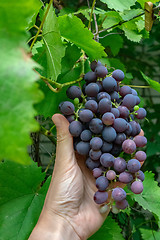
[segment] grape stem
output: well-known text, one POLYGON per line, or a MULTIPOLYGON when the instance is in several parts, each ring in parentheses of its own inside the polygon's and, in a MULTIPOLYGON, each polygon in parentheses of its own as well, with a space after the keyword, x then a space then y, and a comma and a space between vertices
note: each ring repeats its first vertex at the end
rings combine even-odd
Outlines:
MULTIPOLYGON (((127 86, 131 87, 140 88, 152 88, 149 86, 143 86, 131 85, 127 85, 127 86)), ((126 86, 126 85, 120 84, 120 86, 126 86)))
POLYGON ((52 143, 56 144, 56 139, 50 131, 51 130, 48 130, 42 126, 40 126, 40 133, 41 133, 47 137, 49 138, 52 143))
POLYGON ((93 0, 91 11, 90 17, 88 25, 88 29, 90 29, 92 17, 94 8, 96 1, 97 0, 93 0))

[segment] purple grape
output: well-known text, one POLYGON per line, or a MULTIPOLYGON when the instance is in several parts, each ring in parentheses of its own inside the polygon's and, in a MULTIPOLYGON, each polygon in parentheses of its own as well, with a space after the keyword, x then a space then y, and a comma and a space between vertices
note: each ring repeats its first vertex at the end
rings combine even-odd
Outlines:
POLYGON ((146 156, 147 157, 145 152, 143 151, 137 151, 135 155, 135 158, 140 162, 142 162, 146 160, 146 156))
POLYGON ((97 98, 98 102, 102 99, 105 98, 109 98, 107 99, 111 100, 111 98, 109 94, 105 92, 100 92, 97 94, 97 98))
POLYGON ((96 187, 99 189, 97 190, 104 191, 105 191, 109 185, 109 182, 107 178, 103 176, 101 176, 97 178, 96 181, 96 187))
POLYGON ((79 141, 81 142, 78 142, 77 146, 76 144, 76 149, 79 154, 82 155, 87 155, 89 153, 90 147, 89 143, 87 142, 79 141))
POLYGON ((101 165, 105 167, 109 167, 113 166, 115 158, 114 160, 114 156, 109 153, 103 153, 100 158, 100 163, 103 164, 101 165))
POLYGON ((104 140, 101 150, 104 154, 105 151, 105 153, 110 152, 113 146, 113 144, 111 143, 105 142, 104 140))
POLYGON ((77 98, 81 98, 82 92, 80 88, 81 87, 75 86, 71 86, 67 89, 66 93, 68 97, 68 98, 73 99, 77 98))
POLYGON ((65 117, 67 118, 65 119, 67 119, 69 123, 73 122, 75 120, 75 116, 73 115, 69 115, 65 117))
POLYGON ((96 67, 101 66, 102 66, 102 63, 100 61, 96 62, 98 61, 93 61, 90 65, 91 70, 94 71, 95 71, 96 67))
POLYGON ((99 87, 99 92, 103 91, 102 81, 101 83, 101 81, 97 81, 96 83, 99 87))
POLYGON ((132 127, 128 122, 127 127, 127 129, 123 132, 127 135, 125 136, 130 136, 132 132, 132 127))
POLYGON ((98 204, 102 204, 106 202, 108 198, 108 193, 105 191, 106 192, 98 191, 94 194, 94 201, 98 204))
POLYGON ((87 101, 92 100, 96 101, 96 97, 87 97, 86 99, 87 101))
POLYGON ((94 97, 97 96, 98 92, 99 92, 99 88, 97 84, 95 83, 90 83, 86 86, 85 91, 86 95, 90 97, 94 97))
POLYGON ((101 115, 102 114, 103 114, 107 112, 110 112, 112 107, 111 101, 107 98, 104 98, 100 100, 98 105, 98 109, 101 115))
POLYGON ((80 136, 81 140, 87 142, 91 140, 92 136, 92 135, 91 131, 86 129, 87 130, 84 130, 82 131, 80 136))
POLYGON ((120 89, 119 94, 123 97, 128 94, 132 94, 132 89, 128 86, 122 86, 120 89))
POLYGON ((104 114, 102 117, 102 121, 105 125, 109 125, 108 126, 113 124, 115 119, 115 117, 113 113, 109 112, 105 113, 104 114))
POLYGON ((115 90, 117 86, 116 80, 112 77, 106 77, 102 82, 103 87, 105 90, 105 91, 109 93, 115 91, 115 90))
POLYGON ((84 109, 79 112, 79 117, 82 122, 90 122, 93 117, 93 114, 91 110, 87 109, 84 109))
POLYGON ((124 78, 124 72, 122 70, 116 69, 118 70, 114 70, 112 74, 112 76, 115 80, 116 78, 116 82, 117 80, 118 82, 123 80, 124 78))
POLYGON ((130 183, 133 179, 133 178, 132 174, 131 174, 127 172, 123 172, 119 174, 119 181, 126 184, 130 183))
POLYGON ((113 102, 118 100, 119 98, 119 94, 115 91, 111 93, 110 92, 111 100, 112 102, 113 100, 113 102))
POLYGON ((127 169, 128 169, 130 173, 134 173, 140 170, 141 166, 140 162, 136 159, 132 159, 128 161, 127 165, 127 169))
POLYGON ((85 108, 90 110, 94 113, 96 113, 98 108, 98 105, 96 101, 94 100, 90 100, 85 103, 85 108))
POLYGON ((93 168, 98 168, 100 165, 100 161, 99 160, 97 161, 93 161, 91 158, 87 158, 86 162, 86 166, 91 170, 95 169, 93 168))
POLYGON ((128 94, 124 96, 122 105, 125 106, 130 110, 136 105, 136 97, 135 96, 131 94, 128 94))
POLYGON ((97 151, 94 151, 92 148, 89 152, 89 156, 92 160, 97 161, 95 160, 99 160, 99 158, 100 158, 102 154, 101 150, 97 151))
POLYGON ((122 118, 116 118, 114 122, 113 127, 117 132, 124 132, 127 128, 128 126, 127 121, 122 118))
POLYGON ((103 172, 101 168, 94 168, 92 172, 94 177, 97 178, 101 176, 103 172))
POLYGON ((106 67, 104 66, 97 66, 95 70, 95 72, 97 76, 98 77, 102 78, 106 77, 106 76, 108 73, 108 71, 106 67))
POLYGON ((117 186, 114 190, 113 188, 112 195, 112 196, 115 201, 119 202, 125 199, 126 197, 126 193, 122 188, 118 187, 117 186))
POLYGON ((74 105, 72 105, 74 104, 68 101, 64 101, 66 102, 62 102, 62 104, 60 106, 60 110, 62 113, 63 114, 69 116, 67 115, 72 115, 74 113, 75 109, 74 105))
POLYGON ((110 143, 114 141, 116 138, 116 134, 117 136, 115 129, 112 127, 105 127, 103 131, 102 132, 102 136, 105 141, 110 143))
POLYGON ((115 143, 121 145, 126 139, 126 135, 123 133, 118 133, 115 140, 115 143))
POLYGON ((136 97, 136 105, 138 105, 141 101, 139 97, 138 96, 134 96, 136 97))
POLYGON ((96 82, 97 78, 97 77, 95 73, 96 72, 89 71, 91 72, 88 72, 85 74, 84 79, 86 82, 87 83, 89 83, 96 82))
POLYGON ((131 185, 131 190, 133 193, 138 194, 142 193, 143 189, 143 184, 140 180, 138 181, 134 181, 131 185))
POLYGON ((146 137, 142 136, 137 136, 133 139, 137 147, 143 147, 147 144, 147 140, 146 137))
POLYGON ((92 132, 96 134, 100 134, 102 132, 103 128, 103 124, 101 120, 97 118, 93 118, 89 124, 89 128, 92 132))
POLYGON ((72 121, 69 126, 69 131, 73 137, 77 137, 80 136, 81 133, 83 129, 82 124, 81 122, 77 121, 72 121))
POLYGON ((136 111, 137 115, 134 116, 138 119, 142 119, 146 117, 146 113, 147 114, 145 109, 144 108, 140 108, 136 111))
POLYGON ((114 170, 120 173, 125 171, 126 169, 126 165, 127 165, 125 160, 123 158, 119 157, 117 158, 115 158, 114 165, 114 170))
POLYGON ((132 92, 133 95, 137 96, 138 95, 136 90, 131 88, 132 92))
POLYGON ((118 109, 116 108, 111 108, 111 113, 113 113, 116 119, 117 118, 120 116, 120 113, 118 109))
POLYGON ((102 146, 103 142, 101 138, 99 137, 95 137, 91 139, 90 144, 91 148, 96 151, 97 151, 98 149, 99 151, 102 146))
POLYGON ((116 178, 116 174, 115 171, 111 170, 109 170, 106 174, 107 179, 111 181, 115 179, 116 178))
POLYGON ((140 170, 139 171, 135 173, 135 176, 143 182, 145 178, 145 177, 144 173, 140 170))
POLYGON ((134 141, 130 139, 128 139, 124 141, 122 145, 122 148, 125 153, 131 154, 136 151, 136 145, 134 141))
POLYGON ((140 125, 138 125, 140 124, 135 121, 131 121, 129 124, 131 125, 132 129, 132 131, 130 135, 134 137, 140 133, 141 129, 140 125))
POLYGON ((116 202, 116 206, 118 209, 122 209, 123 210, 128 207, 128 203, 126 199, 122 200, 124 201, 116 202))
POLYGON ((119 106, 118 109, 120 113, 120 118, 128 118, 129 116, 129 111, 127 107, 123 106, 119 106))

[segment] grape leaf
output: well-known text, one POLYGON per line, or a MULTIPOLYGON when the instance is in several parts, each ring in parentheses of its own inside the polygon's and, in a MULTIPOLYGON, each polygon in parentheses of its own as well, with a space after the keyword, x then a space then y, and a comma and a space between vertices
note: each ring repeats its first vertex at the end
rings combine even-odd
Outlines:
POLYGON ((136 23, 138 31, 142 31, 145 27, 145 23, 144 20, 141 19, 136 22, 136 23))
POLYGON ((159 202, 160 196, 160 187, 158 187, 157 183, 154 179, 154 175, 152 172, 148 172, 148 171, 144 173, 145 175, 145 179, 143 183, 144 189, 142 193, 138 195, 135 195, 134 193, 133 197, 138 203, 141 206, 146 210, 146 209, 155 214, 159 219, 160 217, 160 200, 159 202))
POLYGON ((142 9, 132 9, 128 10, 125 10, 122 15, 121 13, 120 15, 124 21, 127 21, 140 14, 144 12, 143 11, 142 9))
POLYGON ((108 12, 105 14, 105 19, 102 25, 104 29, 107 28, 112 27, 114 25, 119 23, 121 19, 121 18, 118 12, 112 11, 108 12))
POLYGON ((110 47, 111 51, 115 57, 115 55, 117 55, 120 49, 121 47, 122 49, 123 43, 123 39, 120 35, 116 34, 111 34, 113 35, 109 35, 104 38, 100 39, 100 43, 101 42, 103 46, 107 47, 108 46, 110 47))
POLYGON ((143 77, 152 88, 159 92, 160 92, 160 83, 157 82, 151 79, 142 72, 141 73, 143 77))
POLYGON ((27 166, 12 162, 8 161, 3 161, 5 162, 0 163, 0 190, 1 194, 0 203, 0 221, 1 225, 0 230, 0 240, 6 240, 10 239, 17 240, 26 240, 29 236, 37 221, 43 206, 44 200, 49 186, 50 180, 50 176, 41 188, 41 184, 45 177, 45 173, 42 173, 41 168, 37 166, 37 164, 32 161, 31 165, 27 165, 27 166))
POLYGON ((118 10, 116 11, 120 11, 122 12, 126 9, 130 9, 130 7, 134 5, 136 1, 137 0, 122 0, 124 1, 120 0, 113 0, 115 1, 107 0, 101 0, 101 2, 106 3, 108 7, 108 8, 118 10))
POLYGON ((43 26, 43 40, 45 45, 47 60, 47 77, 52 79, 55 80, 56 80, 58 76, 61 72, 61 60, 62 58, 65 54, 65 47, 62 43, 60 34, 59 29, 58 21, 54 11, 53 12, 53 7, 50 7, 50 8, 43 26))
POLYGON ((151 229, 143 229, 141 228, 139 229, 141 233, 142 239, 147 240, 153 240, 158 239, 156 240, 160 239, 160 232, 157 232, 151 229))
POLYGON ((127 22, 122 25, 122 28, 124 32, 126 37, 130 40, 135 42, 139 42, 141 40, 142 36, 142 34, 141 34, 137 31, 136 20, 132 20, 132 21, 127 22))
POLYGON ((124 239, 121 233, 122 229, 119 226, 115 221, 114 219, 113 219, 109 216, 108 216, 101 228, 91 237, 90 236, 89 240, 97 240, 101 239, 114 240, 122 240, 124 239), (116 232, 115 230, 116 228, 116 232))
POLYGON ((71 42, 72 42, 77 46, 84 50, 91 60, 97 59, 97 60, 103 56, 106 56, 106 54, 102 45, 97 42, 93 40, 93 34, 88 30, 80 19, 75 16, 70 14, 71 15, 66 15, 58 17, 59 21, 60 31, 62 36, 71 42))

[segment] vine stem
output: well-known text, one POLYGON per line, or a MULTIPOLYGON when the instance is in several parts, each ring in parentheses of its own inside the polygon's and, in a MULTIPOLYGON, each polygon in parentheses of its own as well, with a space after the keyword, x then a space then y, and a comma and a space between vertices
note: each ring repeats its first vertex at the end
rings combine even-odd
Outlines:
POLYGON ((47 137, 49 138, 52 143, 56 144, 56 139, 51 132, 42 126, 40 126, 40 133, 41 133, 47 137))
POLYGON ((51 158, 49 163, 46 168, 44 172, 46 173, 50 167, 53 162, 54 162, 55 158, 55 153, 51 158))
POLYGON ((53 2, 53 0, 50 0, 49 4, 48 5, 47 9, 44 16, 39 28, 35 36, 33 41, 32 42, 32 43, 30 47, 30 49, 32 49, 35 42, 36 41, 39 34, 41 30, 46 18, 50 8, 53 2))
POLYGON ((96 2, 96 0, 93 0, 91 11, 90 17, 88 25, 88 29, 90 29, 91 23, 93 12, 94 7, 96 2))
MULTIPOLYGON (((131 85, 127 85, 127 86, 131 87, 140 88, 152 88, 149 86, 141 86, 131 85)), ((122 86, 126 86, 122 84, 121 84, 119 85, 122 86)))

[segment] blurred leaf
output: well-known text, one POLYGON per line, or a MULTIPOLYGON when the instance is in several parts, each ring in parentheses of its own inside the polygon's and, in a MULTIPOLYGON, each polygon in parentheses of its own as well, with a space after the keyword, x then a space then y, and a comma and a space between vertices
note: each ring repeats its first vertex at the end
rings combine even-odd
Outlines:
POLYGON ((118 10, 116 11, 120 11, 122 12, 127 9, 131 9, 129 8, 134 5, 136 1, 137 0, 122 0, 124 1, 118 0, 113 0, 115 1, 107 0, 101 0, 101 2, 106 3, 108 7, 108 8, 118 10))
POLYGON ((118 12, 112 11, 108 12, 105 13, 107 14, 104 14, 105 18, 105 19, 102 25, 104 29, 107 28, 112 27, 114 25, 119 23, 121 19, 121 18, 118 12))
POLYGON ((142 238, 145 240, 153 240, 158 239, 156 240, 160 239, 160 232, 157 232, 152 229, 141 229, 143 228, 139 229, 141 233, 142 238))
POLYGON ((143 11, 142 9, 132 9, 128 10, 125 10, 122 15, 121 13, 120 15, 124 21, 127 21, 140 14, 144 12, 143 11))
POLYGON ((122 28, 124 32, 126 37, 130 40, 134 42, 139 42, 141 40, 142 36, 142 34, 141 34, 137 31, 137 27, 135 21, 136 20, 132 20, 132 21, 127 22, 122 25, 122 28))
MULTIPOLYGON (((144 7, 144 3, 145 5, 146 0, 137 0, 138 4, 139 2, 142 7, 143 9, 144 7)), ((155 3, 159 1, 156 0, 150 0, 150 2, 155 3)))
POLYGON ((160 92, 160 83, 157 82, 153 80, 147 76, 142 72, 141 73, 143 77, 152 88, 159 92, 160 92))
POLYGON ((123 43, 123 38, 119 35, 115 33, 116 34, 109 35, 102 39, 100 39, 100 41, 102 44, 102 45, 106 47, 107 46, 109 46, 114 56, 117 55, 120 49, 121 47, 122 49, 123 43))

